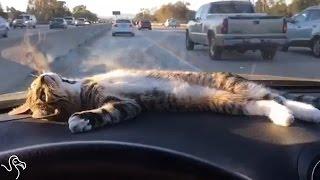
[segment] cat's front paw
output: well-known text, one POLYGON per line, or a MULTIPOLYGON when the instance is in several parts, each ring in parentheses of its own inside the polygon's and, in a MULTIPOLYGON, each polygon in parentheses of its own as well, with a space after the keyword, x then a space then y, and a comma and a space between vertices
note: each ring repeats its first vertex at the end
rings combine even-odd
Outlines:
POLYGON ((89 120, 87 119, 80 118, 78 115, 73 115, 75 116, 71 116, 68 121, 69 128, 72 133, 80 133, 84 132, 89 131, 92 129, 92 125, 91 125, 89 120))
POLYGON ((285 107, 275 107, 277 108, 272 108, 269 115, 270 118, 273 123, 280 126, 290 126, 294 121, 294 117, 291 111, 285 107))

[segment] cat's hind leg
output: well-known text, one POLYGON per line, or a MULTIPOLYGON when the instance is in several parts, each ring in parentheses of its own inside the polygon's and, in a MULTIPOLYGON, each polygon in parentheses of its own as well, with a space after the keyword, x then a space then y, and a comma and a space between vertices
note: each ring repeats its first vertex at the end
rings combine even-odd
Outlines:
POLYGON ((287 107, 276 102, 277 101, 269 100, 255 100, 251 101, 248 101, 246 105, 245 104, 245 109, 244 113, 248 115, 254 115, 265 116, 269 117, 272 122, 277 125, 283 126, 287 126, 291 125, 294 121, 294 117, 291 110, 287 107))
POLYGON ((284 103, 285 106, 289 108, 292 112, 295 118, 305 121, 310 122, 314 122, 319 123, 320 121, 320 110, 316 108, 310 104, 305 103, 291 100, 285 100, 284 103))

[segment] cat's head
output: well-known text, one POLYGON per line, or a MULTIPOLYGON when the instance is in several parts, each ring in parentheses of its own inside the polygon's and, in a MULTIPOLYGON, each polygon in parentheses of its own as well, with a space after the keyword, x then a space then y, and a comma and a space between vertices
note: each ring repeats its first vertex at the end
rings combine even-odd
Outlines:
POLYGON ((63 78, 59 75, 54 73, 45 73, 38 76, 31 84, 27 92, 26 101, 24 104, 16 108, 9 112, 10 115, 25 114, 32 114, 32 118, 45 118, 49 120, 66 121, 70 115, 80 109, 80 98, 75 89, 76 87, 75 82, 63 78))

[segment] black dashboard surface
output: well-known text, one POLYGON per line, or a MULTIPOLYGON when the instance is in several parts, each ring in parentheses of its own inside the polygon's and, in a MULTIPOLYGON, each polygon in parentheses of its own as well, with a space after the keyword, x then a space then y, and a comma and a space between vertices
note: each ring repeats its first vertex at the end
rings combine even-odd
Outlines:
POLYGON ((320 125, 309 123, 303 123, 298 121, 289 127, 280 127, 273 124, 266 118, 262 117, 253 117, 235 116, 211 113, 170 113, 151 112, 142 114, 138 118, 117 125, 111 126, 87 133, 79 134, 71 134, 66 125, 55 124, 43 122, 39 120, 27 119, 16 121, 0 122, 0 151, 4 151, 37 144, 72 141, 97 140, 105 140, 144 144, 170 149, 192 155, 209 161, 231 171, 237 172, 254 179, 274 179, 299 179, 298 170, 298 161, 301 150, 320 141, 320 125))

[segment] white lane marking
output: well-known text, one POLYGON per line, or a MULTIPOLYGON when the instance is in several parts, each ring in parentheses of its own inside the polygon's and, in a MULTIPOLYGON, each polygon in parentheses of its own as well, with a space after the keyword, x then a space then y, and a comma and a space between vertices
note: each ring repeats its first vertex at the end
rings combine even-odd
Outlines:
POLYGON ((144 38, 152 44, 153 44, 162 50, 166 52, 178 60, 183 64, 190 67, 191 68, 197 71, 204 71, 199 68, 189 63, 169 49, 161 45, 155 41, 150 38, 146 36, 142 36, 140 37, 144 38))

